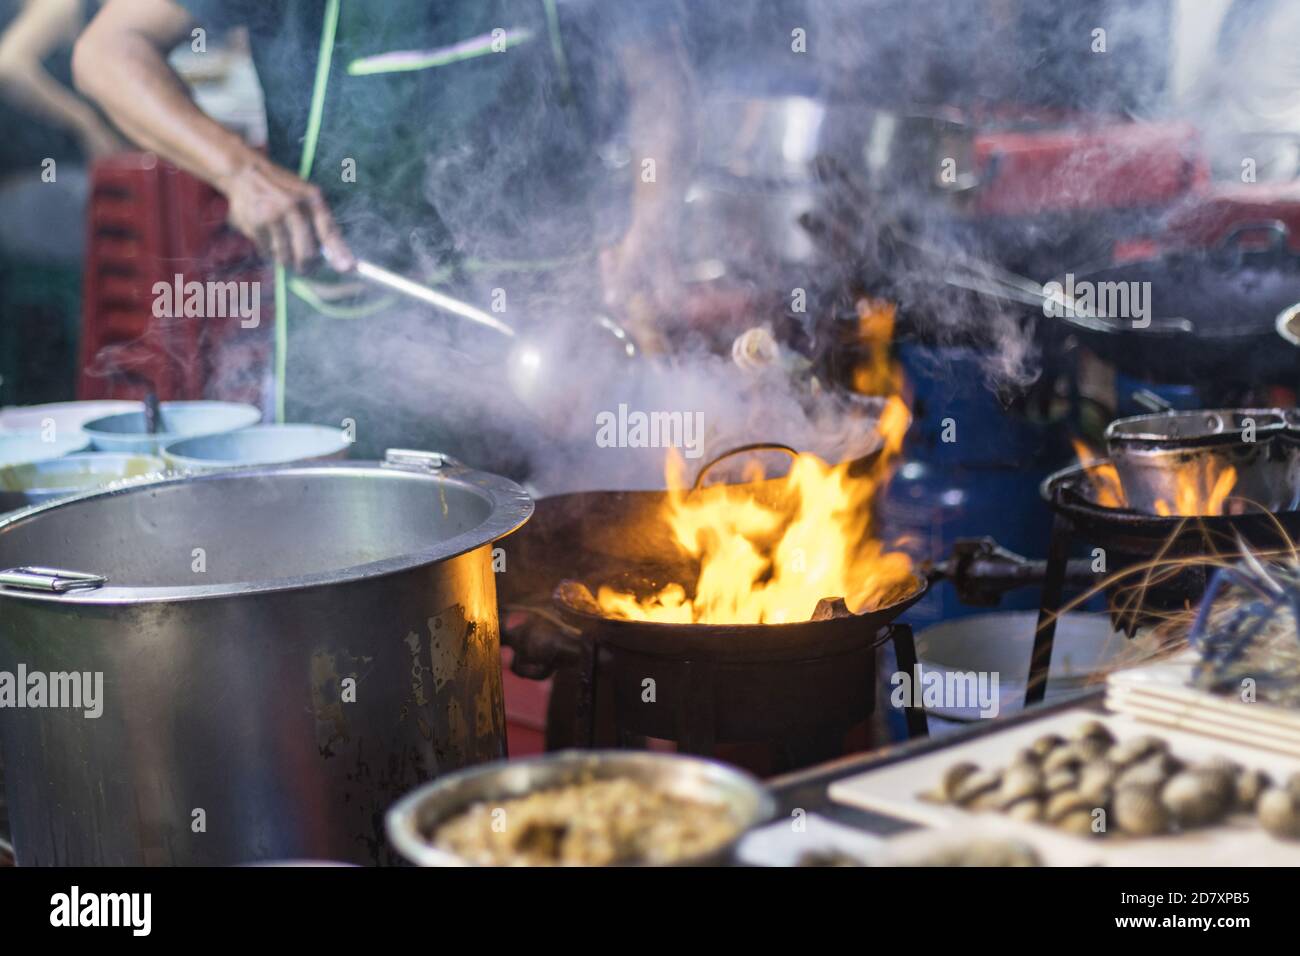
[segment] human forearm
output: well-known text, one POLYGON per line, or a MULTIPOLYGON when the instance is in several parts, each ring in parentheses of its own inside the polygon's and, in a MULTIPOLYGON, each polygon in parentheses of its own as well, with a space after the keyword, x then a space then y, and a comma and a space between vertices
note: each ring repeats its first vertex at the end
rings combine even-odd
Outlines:
POLYGON ((275 164, 205 114, 194 103, 186 87, 167 62, 167 53, 189 33, 192 23, 186 10, 169 0, 109 0, 75 45, 73 67, 78 88, 96 101, 120 127, 138 143, 210 183, 227 197, 230 223, 254 241, 265 255, 302 271, 311 267, 322 252, 335 268, 346 272, 354 262, 319 188, 275 164))
POLYGON ((652 46, 624 48, 621 57, 630 98, 628 124, 629 145, 635 160, 633 227, 656 228, 665 225, 684 196, 690 176, 691 152, 690 115, 685 105, 690 101, 689 79, 669 43, 652 46), (641 174, 644 159, 655 159, 655 175, 652 179, 641 174))
POLYGON ((93 109, 52 78, 39 62, 29 62, 21 59, 0 57, 0 93, 13 105, 35 117, 81 135, 88 126, 98 121, 93 109))
POLYGON ((97 102, 114 123, 138 144, 218 187, 256 160, 256 153, 237 136, 203 113, 193 101, 185 85, 168 64, 164 53, 153 39, 94 22, 77 43, 74 54, 74 76, 79 90, 97 102))

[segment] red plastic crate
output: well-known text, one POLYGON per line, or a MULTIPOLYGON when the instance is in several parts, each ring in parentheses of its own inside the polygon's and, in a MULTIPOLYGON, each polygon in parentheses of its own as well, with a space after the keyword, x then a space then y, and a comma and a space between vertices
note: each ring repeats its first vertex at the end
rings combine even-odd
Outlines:
POLYGON ((1209 167, 1201 152, 1195 128, 1183 123, 1140 123, 1118 121, 1054 128, 976 132, 971 146, 980 183, 974 193, 974 211, 989 216, 1019 216, 1061 212, 1096 211, 1161 206, 1204 188, 1209 180, 1209 167))
POLYGON ((270 320, 256 330, 243 329, 238 318, 156 318, 153 313, 155 283, 172 283, 178 273, 186 281, 260 281, 265 291, 271 289, 269 274, 257 261, 253 245, 226 225, 226 203, 219 193, 196 178, 145 153, 129 153, 100 162, 93 169, 87 221, 88 237, 85 269, 78 395, 82 398, 142 398, 152 389, 161 399, 230 398, 261 404, 261 372, 270 360, 270 320), (222 394, 212 371, 224 361, 254 367, 235 394, 222 394))

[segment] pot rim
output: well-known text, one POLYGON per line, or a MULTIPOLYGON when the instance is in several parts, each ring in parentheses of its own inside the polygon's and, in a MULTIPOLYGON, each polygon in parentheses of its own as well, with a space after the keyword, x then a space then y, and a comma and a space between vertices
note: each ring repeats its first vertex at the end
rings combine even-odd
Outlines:
POLYGON ((1132 416, 1114 420, 1106 428, 1104 438, 1112 459, 1140 450, 1168 452, 1198 447, 1242 444, 1240 431, 1225 426, 1232 416, 1250 415, 1271 420, 1258 423, 1256 427, 1257 443, 1285 431, 1287 426, 1284 411, 1276 407, 1228 408, 1181 410, 1132 416), (1218 416, 1226 423, 1221 431, 1175 436, 1141 427, 1179 419, 1195 420, 1207 416, 1218 416))
POLYGON ((104 575, 109 579, 103 586, 54 593, 0 585, 0 598, 82 606, 116 606, 212 599, 276 593, 358 582, 382 577, 445 561, 495 542, 521 527, 531 516, 535 506, 530 496, 516 483, 501 476, 468 468, 443 455, 430 454, 423 468, 395 458, 391 452, 385 461, 335 461, 240 468, 203 473, 148 477, 103 489, 96 489, 28 507, 0 518, 0 536, 18 525, 37 520, 48 513, 96 499, 137 494, 161 487, 199 482, 228 481, 272 475, 339 474, 370 472, 390 480, 426 480, 453 484, 485 498, 492 507, 488 517, 477 526, 422 550, 355 566, 261 581, 243 581, 208 585, 155 587, 113 586, 111 568, 67 568, 62 570, 104 575))

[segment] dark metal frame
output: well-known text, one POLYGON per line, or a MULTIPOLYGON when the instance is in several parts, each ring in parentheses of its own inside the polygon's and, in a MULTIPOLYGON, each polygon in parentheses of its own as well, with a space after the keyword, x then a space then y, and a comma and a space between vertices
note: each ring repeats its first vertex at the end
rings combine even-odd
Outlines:
MULTIPOLYGON (((714 702, 727 662, 698 657, 685 657, 671 662, 688 687, 688 692, 676 694, 670 739, 677 742, 682 752, 710 756, 718 743, 738 741, 722 740, 718 732, 714 702)), ((577 713, 582 745, 590 748, 596 746, 597 730, 596 696, 618 663, 612 658, 624 651, 616 643, 599 639, 599 629, 585 635, 579 665, 577 713)), ((912 674, 917 658, 911 626, 896 622, 880 627, 873 640, 848 653, 874 654, 877 648, 889 641, 893 644, 899 669, 912 674)), ((814 753, 819 742, 792 738, 780 740, 754 741, 783 746, 796 763, 809 764, 798 755, 827 757, 814 753)), ((916 740, 928 735, 927 717, 922 706, 909 706, 905 711, 909 739, 916 740)), ((752 665, 775 667, 788 674, 803 665, 825 665, 824 655, 802 659, 775 660, 752 665)), ((644 740, 635 730, 619 725, 616 729, 619 747, 637 747, 644 740)), ((863 689, 862 720, 868 719, 875 710, 875 684, 863 689)), ((848 731, 849 727, 826 727, 827 733, 848 731)), ((877 677, 874 665, 868 669, 873 682, 877 677)))

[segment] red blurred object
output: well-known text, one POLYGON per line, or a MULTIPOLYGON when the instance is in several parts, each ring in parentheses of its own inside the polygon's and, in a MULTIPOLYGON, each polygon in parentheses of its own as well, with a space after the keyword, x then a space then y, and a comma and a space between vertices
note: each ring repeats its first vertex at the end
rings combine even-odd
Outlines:
POLYGON ((545 752, 545 733, 547 712, 551 690, 551 680, 534 680, 521 677, 509 670, 514 653, 510 647, 503 647, 501 651, 503 668, 503 688, 506 718, 508 751, 511 757, 536 755, 545 752))
POLYGON ((1195 128, 1183 123, 1140 123, 1116 121, 1079 126, 975 131, 971 145, 978 184, 972 191, 973 212, 991 216, 1022 216, 1058 212, 1094 211, 1166 205, 1189 193, 1203 189, 1209 181, 1209 166, 1200 153, 1195 128))
MULTIPOLYGON (((1300 182, 1217 184, 1205 194, 1192 197, 1174 207, 1164 222, 1162 232, 1164 244, 1171 246, 1205 248, 1221 245, 1235 230, 1281 222, 1288 230, 1287 242, 1292 251, 1300 254, 1300 182)), ((1242 235, 1243 241, 1249 243, 1251 236, 1242 235)), ((1264 242, 1269 237, 1262 235, 1258 238, 1264 242)))
POLYGON ((271 347, 269 319, 255 329, 242 328, 239 317, 155 317, 155 283, 173 285, 178 274, 184 282, 257 282, 264 291, 273 288, 266 270, 258 264, 253 244, 227 226, 225 198, 201 181, 147 153, 128 153, 99 162, 93 170, 89 205, 78 394, 81 399, 112 398, 143 399, 151 389, 163 400, 221 398, 262 403, 262 385, 271 347))

